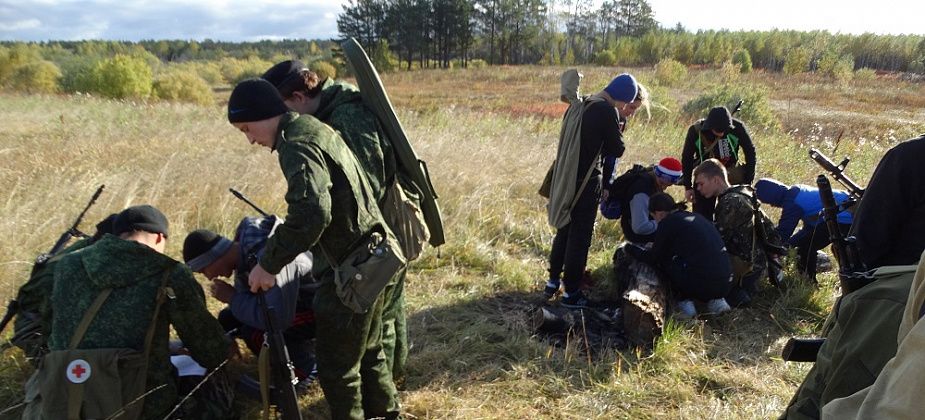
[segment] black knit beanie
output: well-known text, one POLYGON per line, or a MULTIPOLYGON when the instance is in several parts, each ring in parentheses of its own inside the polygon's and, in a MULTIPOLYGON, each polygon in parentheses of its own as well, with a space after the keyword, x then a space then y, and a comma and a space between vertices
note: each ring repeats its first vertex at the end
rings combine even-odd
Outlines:
POLYGON ((302 70, 306 68, 302 62, 298 60, 287 60, 274 65, 260 77, 268 81, 278 89, 299 75, 302 70))
POLYGON ((259 121, 275 117, 290 111, 275 87, 268 80, 254 78, 242 81, 232 91, 228 104, 228 118, 230 123, 238 123, 259 121))
POLYGON ((199 272, 210 265, 227 252, 233 243, 230 240, 209 230, 201 229, 192 232, 188 234, 184 241, 182 253, 183 253, 184 262, 190 267, 192 271, 199 272))

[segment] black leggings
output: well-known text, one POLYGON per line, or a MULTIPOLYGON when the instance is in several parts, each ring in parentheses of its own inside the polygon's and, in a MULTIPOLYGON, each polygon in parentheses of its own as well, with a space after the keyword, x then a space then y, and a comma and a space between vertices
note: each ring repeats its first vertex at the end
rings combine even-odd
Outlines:
MULTIPOLYGON (((817 256, 816 252, 828 246, 831 242, 828 226, 825 222, 820 222, 814 227, 805 227, 796 234, 797 239, 795 244, 799 260, 798 267, 801 272, 805 274, 815 282, 817 260, 817 256)), ((847 235, 850 228, 850 224, 838 224, 839 229, 843 236, 847 235)))
POLYGON ((732 288, 732 277, 728 276, 724 278, 709 278, 692 271, 680 258, 675 258, 670 262, 662 267, 663 272, 668 278, 671 288, 677 301, 694 299, 692 300, 707 301, 725 297, 732 288))
POLYGON ((579 289, 581 279, 585 270, 600 198, 600 181, 592 178, 589 181, 570 214, 571 220, 569 224, 557 230, 549 257, 549 267, 550 279, 558 279, 561 273, 566 293, 573 293, 579 289))

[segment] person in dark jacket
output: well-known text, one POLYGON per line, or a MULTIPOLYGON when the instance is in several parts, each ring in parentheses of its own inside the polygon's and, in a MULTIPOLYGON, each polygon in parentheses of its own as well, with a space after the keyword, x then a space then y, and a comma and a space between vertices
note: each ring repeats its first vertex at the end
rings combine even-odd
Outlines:
POLYGON ((632 182, 625 192, 621 206, 623 210, 620 223, 625 240, 638 244, 644 244, 654 241, 657 223, 650 215, 649 208, 650 197, 657 193, 662 192, 670 186, 678 184, 681 174, 681 163, 673 157, 664 157, 651 170, 638 176, 636 180, 632 182))
POLYGON ((693 300, 706 301, 708 310, 713 313, 722 313, 731 309, 724 299, 731 289, 733 276, 731 264, 721 237, 712 222, 700 215, 680 209, 671 196, 665 193, 657 193, 649 200, 649 210, 658 224, 652 248, 648 249, 635 245, 628 246, 627 251, 632 257, 655 266, 667 277, 678 304, 679 317, 688 318, 697 315, 693 300))
MULTIPOLYGON (((262 347, 267 324, 256 294, 250 292, 247 282, 248 274, 261 255, 268 236, 280 221, 274 216, 263 218, 250 217, 243 219, 236 230, 234 241, 203 228, 189 233, 184 241, 183 252, 184 261, 192 271, 203 274, 211 281, 210 290, 212 297, 229 306, 220 311, 218 318, 227 334, 242 339, 254 355, 258 355, 262 347), (233 285, 221 279, 233 277, 233 285)), ((307 388, 314 376, 315 364, 312 341, 314 337, 314 315, 311 305, 316 285, 312 277, 312 254, 307 252, 299 255, 276 275, 277 284, 265 293, 266 306, 275 308, 277 328, 282 329, 287 351, 300 381, 300 391, 307 388)))
POLYGON ((756 168, 756 151, 751 138, 743 122, 732 117, 728 109, 724 107, 714 107, 709 112, 707 117, 696 122, 689 127, 683 147, 681 158, 683 169, 682 183, 685 188, 685 199, 693 203, 693 211, 711 220, 716 200, 704 197, 693 188, 692 170, 706 159, 715 158, 721 162, 727 170, 730 185, 751 184, 754 179, 756 168), (739 158, 740 149, 744 156, 744 163, 739 158))
POLYGON ((584 110, 581 117, 580 148, 578 159, 578 175, 574 181, 580 188, 590 169, 590 177, 582 190, 576 192, 577 197, 570 212, 570 222, 557 230, 549 257, 549 279, 544 289, 545 296, 550 299, 558 292, 562 283, 566 286, 561 305, 576 308, 587 306, 589 302, 580 290, 580 281, 587 263, 587 257, 602 191, 603 174, 611 177, 625 149, 622 138, 622 127, 628 117, 632 116, 645 99, 640 97, 636 80, 630 74, 621 74, 614 78, 603 90, 580 101, 574 102, 572 106, 583 106, 584 110))
POLYGON ((925 135, 917 138, 906 141, 892 148, 883 156, 873 174, 855 213, 850 233, 857 238, 857 244, 862 260, 869 269, 887 265, 914 265, 925 248, 925 163, 925 135))
MULTIPOLYGON (((799 259, 798 266, 799 270, 810 279, 815 281, 817 258, 817 252, 831 243, 828 227, 822 216, 823 207, 818 188, 801 184, 789 186, 770 178, 762 178, 755 185, 756 197, 762 202, 782 209, 781 216, 777 226, 777 232, 783 241, 796 248, 799 259), (803 227, 794 235, 795 227, 802 221, 803 227)), ((841 234, 847 234, 852 222, 852 215, 848 210, 838 213, 837 221, 841 234)), ((849 194, 841 190, 833 190, 835 200, 839 205, 849 199, 849 194)))

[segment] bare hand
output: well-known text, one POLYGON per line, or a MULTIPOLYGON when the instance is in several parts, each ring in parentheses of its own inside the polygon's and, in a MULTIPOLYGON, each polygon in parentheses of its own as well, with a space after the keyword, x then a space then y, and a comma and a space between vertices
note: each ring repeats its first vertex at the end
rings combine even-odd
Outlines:
POLYGON ((685 200, 693 204, 695 203, 695 191, 692 189, 686 189, 685 192, 685 200))
POLYGON ((273 287, 276 283, 275 276, 264 270, 260 264, 257 264, 251 271, 249 275, 248 282, 252 293, 257 293, 257 291, 261 290, 265 291, 273 287))
POLYGON ((223 303, 228 304, 230 303, 235 292, 234 287, 225 281, 217 279, 214 279, 210 287, 210 293, 212 297, 218 300, 223 303))

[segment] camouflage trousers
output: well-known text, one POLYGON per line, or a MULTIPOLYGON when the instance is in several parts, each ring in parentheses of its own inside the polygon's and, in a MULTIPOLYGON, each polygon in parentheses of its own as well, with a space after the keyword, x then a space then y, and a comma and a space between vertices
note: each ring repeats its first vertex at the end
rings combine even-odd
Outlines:
POLYGON ((407 272, 407 267, 395 274, 395 285, 390 294, 384 296, 384 304, 382 318, 382 346, 394 380, 399 381, 403 378, 409 350, 406 314, 404 306, 404 285, 407 272))
POLYGON ((382 313, 386 296, 392 295, 396 282, 392 282, 380 295, 374 304, 366 313, 359 314, 344 306, 337 295, 332 277, 323 280, 315 295, 313 304, 316 320, 316 357, 318 364, 319 381, 325 397, 331 409, 331 415, 334 420, 348 419, 359 420, 378 417, 387 418, 398 418, 399 404, 397 393, 382 345, 382 313))

